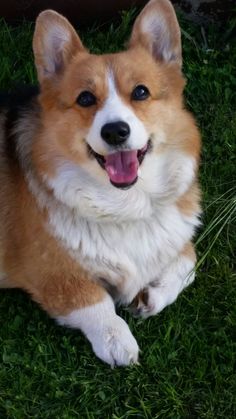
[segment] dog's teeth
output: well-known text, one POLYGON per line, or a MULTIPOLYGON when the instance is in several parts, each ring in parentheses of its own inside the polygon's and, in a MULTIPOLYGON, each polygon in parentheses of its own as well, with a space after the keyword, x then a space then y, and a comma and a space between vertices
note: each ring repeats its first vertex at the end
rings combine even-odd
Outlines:
POLYGON ((138 176, 141 176, 141 169, 139 168, 137 172, 138 176))

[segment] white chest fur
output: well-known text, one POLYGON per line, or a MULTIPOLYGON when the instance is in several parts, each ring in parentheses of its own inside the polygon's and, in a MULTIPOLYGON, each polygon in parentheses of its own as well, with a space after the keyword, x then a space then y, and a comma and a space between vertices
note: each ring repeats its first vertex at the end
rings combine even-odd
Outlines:
POLYGON ((171 153, 159 156, 151 155, 146 157, 142 165, 142 175, 137 185, 126 191, 120 191, 113 187, 107 180, 98 179, 90 176, 89 172, 81 167, 68 163, 62 163, 55 179, 46 179, 47 184, 53 189, 56 200, 45 194, 32 176, 28 178, 30 188, 37 199, 40 206, 47 208, 49 216, 49 227, 52 234, 61 241, 65 249, 87 270, 96 278, 102 278, 116 289, 116 297, 124 303, 131 301, 140 289, 152 281, 158 280, 161 272, 171 261, 192 237, 196 226, 199 224, 198 214, 188 217, 184 216, 173 203, 190 185, 194 177, 195 161, 188 156, 171 153))
POLYGON ((140 289, 152 281, 158 280, 161 272, 171 261, 192 237, 195 227, 199 224, 197 213, 191 217, 185 217, 173 203, 177 197, 184 193, 191 183, 194 176, 195 161, 187 156, 174 154, 159 156, 151 155, 146 157, 142 165, 142 176, 137 185, 126 191, 119 191, 107 182, 90 176, 89 172, 78 166, 72 164, 62 163, 55 179, 46 180, 54 192, 56 199, 50 197, 45 194, 32 176, 28 178, 29 186, 36 197, 40 206, 47 208, 49 216, 49 227, 52 234, 61 241, 65 249, 87 270, 96 278, 102 278, 112 287, 116 289, 116 297, 124 303, 131 301, 140 289))
POLYGON ((149 218, 137 220, 117 222, 96 222, 83 218, 67 208, 54 210, 50 218, 50 224, 54 235, 61 240, 64 246, 76 260, 96 278, 101 278, 116 290, 116 297, 124 303, 130 302, 140 289, 152 281, 157 280, 163 268, 165 268, 193 235, 194 229, 198 222, 197 216, 190 219, 185 218, 178 210, 175 205, 157 209, 149 218))

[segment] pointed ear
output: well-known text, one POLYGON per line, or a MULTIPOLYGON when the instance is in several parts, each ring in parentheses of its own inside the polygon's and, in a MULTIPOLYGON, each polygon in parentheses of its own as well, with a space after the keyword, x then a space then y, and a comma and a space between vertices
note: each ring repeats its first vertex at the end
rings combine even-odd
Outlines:
POLYGON ((133 29, 130 42, 130 47, 140 44, 152 54, 155 59, 165 62, 176 62, 181 68, 182 61, 181 34, 179 26, 173 6, 169 0, 150 0, 144 8, 136 20, 133 29))
POLYGON ((45 79, 49 79, 62 73, 65 67, 76 53, 80 51, 86 51, 81 42, 80 39, 68 20, 53 10, 46 10, 39 15, 36 21, 36 25, 33 40, 33 48, 35 59, 35 64, 37 69, 38 77, 40 83, 45 79))

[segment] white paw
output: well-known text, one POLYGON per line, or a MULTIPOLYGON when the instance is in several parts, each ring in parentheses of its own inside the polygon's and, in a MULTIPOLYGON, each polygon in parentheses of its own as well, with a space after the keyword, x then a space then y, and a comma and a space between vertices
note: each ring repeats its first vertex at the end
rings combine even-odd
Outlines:
POLYGON ((148 287, 148 304, 143 306, 140 314, 143 318, 147 318, 151 316, 155 315, 163 310, 165 307, 173 302, 177 296, 173 299, 169 292, 168 291, 161 288, 155 287, 148 287))
POLYGON ((133 364, 138 363, 138 359, 139 347, 128 326, 124 320, 118 316, 117 316, 110 322, 101 329, 99 329, 93 336, 89 336, 89 339, 92 344, 93 349, 96 355, 105 362, 113 366, 127 366, 133 364))
POLYGON ((152 287, 154 286, 149 286, 143 290, 138 295, 134 301, 134 303, 131 307, 132 314, 137 317, 147 318, 151 316, 155 315, 163 310, 167 306, 173 302, 177 298, 178 292, 160 286, 152 287))

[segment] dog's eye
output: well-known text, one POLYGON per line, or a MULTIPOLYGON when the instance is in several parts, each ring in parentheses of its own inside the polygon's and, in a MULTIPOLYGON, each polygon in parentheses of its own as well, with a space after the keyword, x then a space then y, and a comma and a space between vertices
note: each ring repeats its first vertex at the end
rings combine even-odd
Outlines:
POLYGON ((80 93, 76 101, 80 106, 85 107, 89 107, 95 104, 96 104, 96 97, 91 92, 87 91, 84 91, 80 93))
POLYGON ((146 100, 150 95, 150 93, 147 87, 143 85, 137 85, 132 92, 131 97, 132 100, 140 101, 142 100, 146 100))

